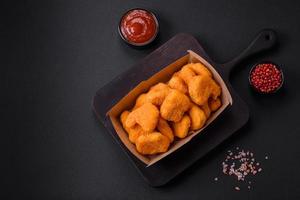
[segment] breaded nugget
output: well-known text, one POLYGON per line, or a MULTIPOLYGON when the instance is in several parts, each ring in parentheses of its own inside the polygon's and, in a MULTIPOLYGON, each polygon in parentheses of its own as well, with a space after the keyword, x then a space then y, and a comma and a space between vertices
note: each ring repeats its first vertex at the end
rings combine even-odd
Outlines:
POLYGON ((178 137, 179 138, 185 138, 187 136, 189 129, 191 125, 191 121, 189 116, 188 115, 184 115, 180 121, 178 122, 173 122, 172 125, 173 125, 174 135, 178 137))
POLYGON ((144 131, 149 132, 153 131, 155 128, 157 124, 159 116, 159 112, 158 108, 151 103, 146 103, 134 110, 128 115, 126 122, 126 126, 131 128, 132 127, 136 124, 138 124, 141 126, 144 131))
POLYGON ((180 121, 185 111, 187 111, 190 107, 190 103, 191 103, 188 97, 188 96, 177 90, 171 90, 171 91, 167 97, 165 99, 162 104, 160 108, 161 117, 169 121, 177 122, 180 121))
POLYGON ((212 77, 212 74, 208 68, 206 67, 201 63, 191 63, 186 66, 190 67, 197 75, 203 75, 203 76, 205 75, 211 77, 212 77))
POLYGON ((181 92, 185 94, 187 94, 188 90, 186 83, 178 76, 176 74, 175 76, 171 76, 173 77, 169 80, 168 84, 170 88, 179 90, 181 92))
POLYGON ((189 111, 189 115, 191 119, 191 125, 190 129, 193 130, 197 130, 203 127, 205 123, 207 118, 204 111, 198 106, 194 104, 194 106, 193 104, 189 111))
POLYGON ((164 83, 159 83, 154 86, 150 88, 149 92, 147 93, 146 100, 148 102, 150 102, 155 105, 160 106, 164 100, 167 95, 168 95, 170 91, 170 87, 164 83))
POLYGON ((194 102, 199 105, 204 105, 206 101, 207 102, 209 97, 211 97, 215 99, 221 94, 221 90, 220 86, 210 77, 208 76, 194 76, 189 82, 188 84, 189 94, 193 102, 194 102))
POLYGON ((162 153, 167 151, 170 144, 169 138, 165 136, 158 132, 153 132, 143 135, 142 135, 137 139, 136 144, 136 148, 138 152, 144 155, 151 155, 159 153, 162 153))
POLYGON ((127 110, 126 110, 122 112, 120 116, 120 120, 123 126, 124 126, 128 117, 128 115, 131 113, 127 110))
POLYGON ((142 93, 144 94, 139 95, 137 99, 136 100, 135 106, 134 106, 133 110, 139 107, 147 102, 146 99, 146 93, 142 93))
POLYGON ((188 83, 191 79, 193 77, 196 75, 194 71, 189 67, 186 64, 185 67, 184 65, 180 71, 179 71, 177 75, 183 80, 184 80, 184 81, 187 85, 188 83))
POLYGON ((210 106, 209 108, 208 102, 206 102, 201 106, 200 107, 204 112, 206 116, 206 118, 210 118, 209 117, 211 113, 210 106))
POLYGON ((209 104, 209 106, 212 112, 213 110, 213 112, 216 111, 222 104, 220 98, 218 98, 215 100, 211 98, 210 98, 208 102, 209 104))
POLYGON ((160 117, 157 125, 157 128, 160 133, 168 137, 170 141, 170 143, 172 143, 174 139, 174 137, 173 132, 171 128, 166 120, 160 117))
POLYGON ((142 129, 140 125, 137 124, 130 128, 126 126, 126 122, 127 118, 130 113, 130 112, 126 110, 126 111, 123 112, 120 117, 120 120, 124 129, 125 129, 128 134, 130 142, 135 143, 138 137, 145 134, 147 133, 142 129))

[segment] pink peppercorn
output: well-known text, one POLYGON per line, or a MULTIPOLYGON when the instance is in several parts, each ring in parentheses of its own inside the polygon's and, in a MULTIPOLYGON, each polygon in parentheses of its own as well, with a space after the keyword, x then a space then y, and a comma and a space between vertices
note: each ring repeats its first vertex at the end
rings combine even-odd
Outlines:
POLYGON ((282 72, 281 71, 275 64, 269 63, 262 63, 257 65, 251 70, 250 75, 250 82, 253 87, 258 91, 262 93, 270 93, 274 92, 280 88, 282 84, 283 80, 282 72))

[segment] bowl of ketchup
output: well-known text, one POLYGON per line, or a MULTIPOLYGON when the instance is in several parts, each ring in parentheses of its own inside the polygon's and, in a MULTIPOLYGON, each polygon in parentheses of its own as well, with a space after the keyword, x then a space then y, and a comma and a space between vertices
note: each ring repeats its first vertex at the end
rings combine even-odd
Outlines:
POLYGON ((157 18, 154 13, 145 9, 138 8, 134 8, 126 12, 122 17, 119 23, 119 27, 118 27, 121 38, 127 43, 134 46, 144 46, 152 42, 156 37, 158 33, 159 28, 159 24, 157 18))

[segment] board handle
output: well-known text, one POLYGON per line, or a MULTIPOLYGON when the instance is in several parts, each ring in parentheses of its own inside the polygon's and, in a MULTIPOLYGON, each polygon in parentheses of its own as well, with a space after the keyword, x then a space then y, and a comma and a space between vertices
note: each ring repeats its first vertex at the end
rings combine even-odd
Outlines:
POLYGON ((226 63, 222 64, 228 73, 230 72, 232 68, 245 59, 253 55, 270 49, 275 46, 277 39, 276 33, 274 30, 270 29, 264 29, 257 34, 250 44, 245 50, 232 60, 226 63))

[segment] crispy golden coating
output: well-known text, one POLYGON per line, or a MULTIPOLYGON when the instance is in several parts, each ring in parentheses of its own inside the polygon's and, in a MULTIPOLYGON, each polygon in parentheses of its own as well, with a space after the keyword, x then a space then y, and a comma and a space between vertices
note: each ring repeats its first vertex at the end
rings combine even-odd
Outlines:
POLYGON ((201 108, 194 104, 189 111, 189 115, 191 119, 191 125, 190 129, 193 130, 197 130, 203 127, 205 123, 207 118, 204 111, 201 108))
POLYGON ((211 97, 215 99, 221 94, 221 90, 220 86, 210 77, 208 76, 194 76, 189 82, 188 84, 189 94, 193 102, 194 102, 199 105, 204 105, 206 101, 207 102, 209 97, 211 97))
POLYGON ((206 67, 201 63, 191 63, 186 66, 190 67, 197 75, 200 75, 212 77, 212 74, 208 68, 206 67))
POLYGON ((184 66, 183 66, 181 70, 177 73, 179 74, 175 74, 178 75, 183 81, 184 79, 184 81, 187 85, 188 83, 191 79, 193 77, 196 75, 194 71, 189 67, 186 65, 184 66))
POLYGON ((126 122, 126 126, 131 128, 132 127, 136 124, 139 124, 142 128, 144 131, 149 132, 153 131, 155 128, 157 124, 159 116, 159 111, 157 107, 150 103, 146 103, 134 110, 128 115, 126 122))
POLYGON ((207 119, 210 115, 211 113, 211 112, 210 108, 208 104, 208 102, 206 102, 201 106, 200 107, 204 112, 206 116, 207 119))
POLYGON ((126 131, 128 133, 130 142, 135 143, 138 137, 145 134, 147 133, 142 129, 140 125, 137 124, 130 128, 126 126, 126 122, 127 118, 130 113, 130 112, 126 110, 127 111, 125 111, 121 114, 120 119, 121 122, 123 127, 126 131))
POLYGON ((168 84, 170 88, 179 90, 181 92, 185 94, 187 94, 188 90, 186 83, 178 76, 176 74, 175 76, 171 76, 173 77, 169 80, 168 84))
POLYGON ((144 93, 140 95, 139 95, 137 99, 136 100, 135 106, 134 106, 133 110, 134 110, 147 102, 146 99, 146 94, 144 93))
POLYGON ((130 142, 135 143, 136 143, 137 139, 142 135, 144 135, 148 133, 146 132, 142 129, 140 125, 137 124, 135 125, 131 128, 130 127, 128 133, 130 142))
POLYGON ((147 93, 146 100, 148 102, 150 102, 155 105, 160 106, 164 100, 167 95, 168 95, 170 91, 170 87, 164 83, 159 83, 154 86, 150 88, 149 92, 147 93))
POLYGON ((179 138, 185 138, 187 136, 189 129, 191 125, 191 121, 189 116, 188 115, 184 115, 180 121, 178 122, 173 122, 172 125, 173 125, 174 135, 178 137, 179 138))
POLYGON ((209 104, 210 109, 214 112, 215 111, 222 105, 220 98, 218 98, 215 100, 210 98, 208 102, 209 104))
POLYGON ((157 125, 157 128, 159 132, 169 138, 171 144, 173 142, 174 138, 173 132, 171 128, 166 120, 160 117, 157 125))
MULTIPOLYGON (((120 120, 123 126, 124 126, 129 114, 131 113, 127 110, 126 110, 122 112, 120 116, 120 120)), ((124 128, 126 129, 125 126, 124 128)))
POLYGON ((190 107, 190 102, 189 97, 177 90, 172 90, 169 94, 165 99, 162 104, 160 108, 161 117, 169 121, 177 122, 180 121, 185 111, 186 112, 190 107))
POLYGON ((153 132, 143 135, 142 135, 137 139, 136 143, 136 147, 138 152, 144 155, 151 155, 159 153, 162 153, 167 151, 170 144, 169 138, 165 136, 158 132, 153 132))
POLYGON ((165 83, 159 83, 151 87, 147 93, 140 94, 137 98, 134 106, 131 111, 125 110, 120 116, 121 123, 124 129, 128 134, 130 142, 134 143, 138 152, 144 155, 152 155, 168 151, 169 146, 174 141, 174 137, 181 138, 187 137, 190 131, 195 131, 204 127, 212 112, 216 111, 222 104, 220 98, 221 88, 213 78, 212 72, 201 63, 190 63, 185 65, 178 71, 174 73, 169 81, 165 83))

